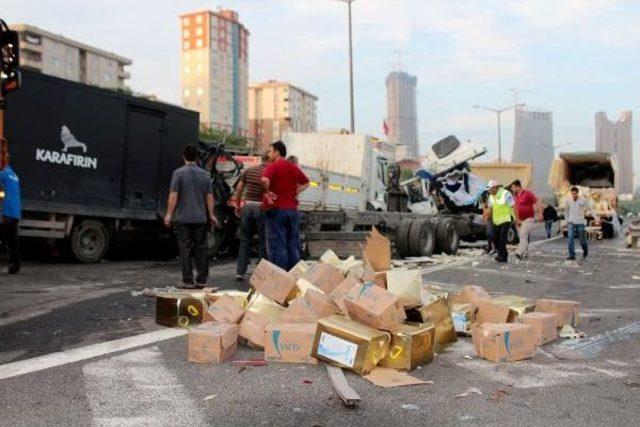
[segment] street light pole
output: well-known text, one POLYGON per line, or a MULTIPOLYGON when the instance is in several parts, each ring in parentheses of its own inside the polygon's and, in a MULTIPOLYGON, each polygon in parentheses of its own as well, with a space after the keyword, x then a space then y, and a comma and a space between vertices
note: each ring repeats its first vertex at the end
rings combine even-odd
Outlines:
POLYGON ((352 3, 356 0, 337 0, 347 3, 348 7, 348 43, 349 65, 349 88, 350 110, 350 130, 352 134, 355 133, 355 118, 354 95, 354 83, 353 62, 353 58, 352 15, 352 3))
POLYGON ((519 104, 511 106, 501 109, 495 109, 495 108, 478 105, 475 105, 474 108, 481 109, 489 111, 496 113, 497 117, 498 149, 498 162, 502 162, 502 157, 501 153, 502 149, 501 136, 501 114, 507 111, 525 105, 523 104, 519 104))

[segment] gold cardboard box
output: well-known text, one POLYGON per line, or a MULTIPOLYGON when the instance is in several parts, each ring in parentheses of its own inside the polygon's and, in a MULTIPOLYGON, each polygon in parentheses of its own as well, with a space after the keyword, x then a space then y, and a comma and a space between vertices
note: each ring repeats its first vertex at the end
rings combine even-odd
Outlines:
POLYGON ((447 299, 442 297, 433 301, 426 303, 420 307, 411 309, 407 311, 408 319, 413 322, 430 323, 435 325, 435 332, 436 352, 446 344, 457 341, 457 337, 447 299))
POLYGON ((246 340, 252 345, 260 348, 264 348, 264 333, 266 328, 269 323, 277 321, 284 312, 285 308, 279 305, 274 301, 255 291, 248 304, 245 313, 239 325, 239 336, 246 340))
POLYGON ((204 297, 194 297, 186 293, 181 293, 177 292, 156 297, 156 323, 170 327, 175 327, 177 326, 185 328, 193 325, 200 324, 203 320, 203 316, 207 306, 206 301, 204 297))
POLYGON ((428 363, 433 360, 435 349, 435 326, 431 324, 417 323, 406 323, 397 326, 390 329, 391 339, 389 351, 380 364, 382 366, 404 370, 412 370, 419 365, 428 363))
POLYGON ((536 305, 534 301, 528 298, 520 296, 514 295, 501 295, 499 296, 494 296, 490 298, 491 301, 505 306, 510 309, 510 314, 507 322, 510 323, 514 322, 516 317, 521 314, 529 313, 535 311, 536 305))
POLYGON ((386 355, 389 349, 390 337, 389 333, 374 329, 340 315, 335 315, 319 320, 314 340, 312 356, 350 370, 361 375, 369 373, 386 355))
POLYGON ((220 298, 225 295, 233 298, 239 304, 241 308, 245 308, 248 301, 248 292, 236 290, 227 290, 223 291, 219 291, 210 293, 205 293, 205 295, 210 304, 216 302, 220 298))

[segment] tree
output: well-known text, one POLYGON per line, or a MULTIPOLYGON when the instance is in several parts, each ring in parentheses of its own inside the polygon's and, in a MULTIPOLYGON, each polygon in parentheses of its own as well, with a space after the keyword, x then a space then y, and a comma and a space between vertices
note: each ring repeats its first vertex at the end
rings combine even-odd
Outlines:
POLYGON ((199 136, 201 140, 218 143, 224 143, 225 146, 229 148, 241 149, 245 150, 249 147, 248 138, 235 134, 226 132, 219 129, 202 127, 199 136))

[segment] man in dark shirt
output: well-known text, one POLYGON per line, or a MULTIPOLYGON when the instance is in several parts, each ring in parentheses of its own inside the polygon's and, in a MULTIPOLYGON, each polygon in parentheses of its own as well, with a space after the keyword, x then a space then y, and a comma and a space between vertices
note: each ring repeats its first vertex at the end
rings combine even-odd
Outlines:
POLYGON ((545 229, 548 240, 551 237, 553 225, 558 219, 558 215, 556 210, 550 203, 543 209, 543 218, 545 225, 545 229))
POLYGON ((299 218, 297 210, 298 204, 297 196, 308 187, 309 183, 308 179, 298 166, 286 160, 286 146, 280 141, 272 143, 269 152, 269 157, 272 163, 265 168, 262 177, 263 186, 266 192, 263 207, 265 211, 265 230, 269 260, 284 269, 289 270, 300 260, 299 247, 299 218))
POLYGON ((21 217, 21 206, 20 183, 19 178, 12 169, 9 163, 9 155, 6 140, 3 139, 0 145, 0 187, 4 190, 5 196, 2 205, 1 227, 2 231, 2 240, 6 242, 9 258, 9 263, 8 274, 17 274, 20 270, 20 260, 18 230, 21 217))
POLYGON ((261 209, 262 198, 264 189, 261 178, 269 160, 269 156, 265 153, 262 157, 260 165, 250 167, 244 172, 240 178, 236 189, 235 208, 236 215, 241 218, 240 233, 240 247, 237 261, 236 278, 237 281, 243 281, 250 259, 249 253, 251 240, 256 233, 258 234, 260 255, 261 258, 267 258, 266 244, 264 232, 264 214, 261 209), (244 192, 244 204, 241 203, 244 192))
POLYGON ((171 182, 166 215, 164 220, 166 227, 174 223, 177 236, 182 268, 182 284, 178 287, 187 288, 193 288, 193 272, 192 261, 195 260, 197 272, 196 281, 200 288, 207 283, 209 268, 207 252, 207 224, 209 220, 216 227, 218 222, 214 214, 214 202, 210 178, 206 171, 196 165, 198 150, 194 145, 187 145, 182 152, 184 165, 174 171, 171 182))

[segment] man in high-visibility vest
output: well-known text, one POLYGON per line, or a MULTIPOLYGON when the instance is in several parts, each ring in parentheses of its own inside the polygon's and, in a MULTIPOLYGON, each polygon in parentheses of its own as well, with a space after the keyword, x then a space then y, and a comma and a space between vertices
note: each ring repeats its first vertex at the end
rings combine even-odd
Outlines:
POLYGON ((508 262, 507 242, 509 229, 511 228, 513 219, 517 219, 517 214, 514 209, 515 202, 511 193, 494 180, 490 180, 488 184, 489 202, 488 201, 489 211, 489 217, 493 224, 494 230, 494 245, 497 252, 496 261, 501 262, 508 262))

